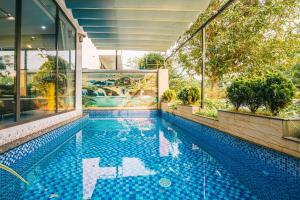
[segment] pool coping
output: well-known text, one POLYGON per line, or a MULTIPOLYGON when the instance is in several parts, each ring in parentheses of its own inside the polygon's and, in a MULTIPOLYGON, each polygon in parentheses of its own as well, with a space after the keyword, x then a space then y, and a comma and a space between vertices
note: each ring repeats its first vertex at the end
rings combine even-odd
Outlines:
POLYGON ((31 134, 20 138, 2 145, 0 147, 0 154, 4 153, 23 144, 39 137, 48 133, 49 132, 59 128, 77 120, 86 116, 87 116, 87 114, 83 114, 85 113, 78 115, 69 119, 63 121, 49 127, 43 129, 39 131, 34 132, 31 134))

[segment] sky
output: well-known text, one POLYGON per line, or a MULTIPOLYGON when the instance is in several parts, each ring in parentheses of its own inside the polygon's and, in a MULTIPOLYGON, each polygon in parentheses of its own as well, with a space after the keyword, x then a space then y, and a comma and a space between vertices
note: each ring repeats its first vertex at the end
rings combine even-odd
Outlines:
MULTIPOLYGON (((89 38, 84 38, 83 41, 82 45, 82 49, 83 61, 82 59, 83 64, 83 68, 94 69, 99 69, 100 64, 99 59, 99 55, 115 55, 115 50, 97 50, 89 38)), ((119 56, 121 53, 123 65, 124 70, 125 69, 129 69, 133 67, 135 66, 131 66, 130 61, 135 58, 141 57, 150 52, 148 51, 131 51, 119 50, 118 52, 119 56)))

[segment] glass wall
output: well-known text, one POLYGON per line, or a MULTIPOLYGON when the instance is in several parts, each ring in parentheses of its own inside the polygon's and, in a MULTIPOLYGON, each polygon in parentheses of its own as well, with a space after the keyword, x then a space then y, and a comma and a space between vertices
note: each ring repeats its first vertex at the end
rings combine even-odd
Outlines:
POLYGON ((27 121, 49 116, 58 112, 71 110, 75 108, 76 40, 76 30, 60 10, 54 0, 22 0, 18 1, 8 0, 0 0, 0 23, 1 27, 6 27, 0 29, 0 129, 16 122, 27 121), (17 11, 19 7, 22 16, 18 17, 17 11), (17 85, 18 81, 21 84, 17 85))
POLYGON ((0 125, 13 123, 15 119, 15 99, 14 101, 15 93, 15 77, 16 73, 15 60, 15 0, 0 0, 0 28, 0 45, 0 125))
POLYGON ((22 57, 20 78, 21 80, 20 92, 21 104, 21 119, 26 120, 32 118, 41 117, 55 112, 55 88, 56 78, 55 74, 56 68, 56 31, 55 27, 56 11, 56 5, 50 0, 39 1, 31 0, 22 1, 22 16, 21 35, 22 33, 21 42, 21 57, 22 57))
POLYGON ((60 11, 59 16, 59 20, 58 43, 58 70, 59 74, 58 78, 58 110, 63 111, 67 110, 74 109, 75 105, 75 65, 76 55, 75 51, 76 47, 76 31, 64 15, 60 11))

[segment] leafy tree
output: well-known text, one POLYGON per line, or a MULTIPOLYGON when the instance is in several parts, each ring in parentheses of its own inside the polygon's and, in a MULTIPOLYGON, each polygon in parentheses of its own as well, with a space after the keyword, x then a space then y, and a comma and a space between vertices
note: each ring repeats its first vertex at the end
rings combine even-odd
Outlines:
POLYGON ((281 109, 285 108, 289 104, 290 104, 295 93, 295 87, 292 82, 280 73, 270 73, 263 77, 257 78, 259 77, 250 78, 244 77, 235 79, 231 85, 227 89, 227 96, 230 102, 233 104, 236 111, 243 105, 248 107, 254 114, 258 108, 264 105, 271 111, 273 115, 277 115, 281 109))
MULTIPOLYGON (((47 61, 42 64, 38 72, 34 75, 33 80, 33 86, 44 95, 46 95, 49 88, 50 84, 55 84, 56 82, 56 57, 54 56, 47 56, 47 61)), ((58 75, 58 86, 59 84, 58 90, 59 94, 64 94, 67 84, 67 71, 70 66, 69 66, 68 62, 61 58, 59 58, 58 61, 58 66, 60 67, 60 71, 58 75)))
POLYGON ((264 79, 265 78, 259 78, 255 77, 248 80, 247 80, 246 84, 245 99, 245 105, 249 108, 252 113, 255 113, 259 107, 261 107, 264 103, 264 98, 266 90, 264 79))
POLYGON ((300 63, 297 64, 293 67, 291 75, 292 81, 297 88, 300 89, 300 63))
POLYGON ((243 77, 242 78, 238 78, 233 81, 231 85, 227 88, 227 97, 232 105, 233 105, 235 110, 238 111, 241 106, 246 102, 247 97, 246 93, 247 94, 248 87, 247 86, 247 79, 243 77))
MULTIPOLYGON (((247 1, 243 0, 238 0, 206 27, 207 58, 206 75, 210 80, 211 90, 214 94, 217 90, 219 82, 225 74, 231 73, 237 76, 242 74, 246 76, 261 75, 265 74, 268 70, 287 70, 296 64, 300 57, 295 56, 295 52, 299 49, 300 44, 299 35, 299 0, 251 0, 247 1)), ((185 70, 191 75, 200 74, 202 48, 201 41, 202 35, 198 34, 195 38, 190 41, 187 45, 178 52, 177 56, 180 63, 185 70)), ((183 39, 193 33, 213 13, 226 1, 224 0, 213 0, 207 10, 203 13, 186 33, 183 39)))
POLYGON ((265 94, 265 99, 266 105, 274 115, 277 115, 281 109, 285 108, 286 106, 292 102, 292 99, 295 93, 295 87, 291 81, 285 77, 280 73, 271 73, 266 76, 265 85, 266 89, 265 94))
POLYGON ((164 56, 158 53, 151 53, 144 55, 142 58, 138 59, 138 65, 139 69, 147 69, 151 70, 152 69, 156 69, 163 68, 165 63, 164 60, 165 60, 164 56))

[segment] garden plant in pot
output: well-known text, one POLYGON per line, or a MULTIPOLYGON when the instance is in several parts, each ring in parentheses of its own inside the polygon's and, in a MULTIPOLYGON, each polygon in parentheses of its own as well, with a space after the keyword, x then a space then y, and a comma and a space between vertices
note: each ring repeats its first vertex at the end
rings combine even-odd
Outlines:
POLYGON ((172 106, 173 103, 176 99, 176 92, 174 90, 170 89, 167 90, 163 93, 162 98, 161 106, 162 110, 168 110, 170 106, 172 106))
POLYGON ((200 99, 201 95, 200 91, 198 87, 185 87, 180 91, 178 95, 178 99, 181 100, 181 101, 183 105, 179 106, 178 105, 178 109, 184 112, 192 113, 192 114, 196 113, 199 109, 199 106, 197 105, 200 99))

